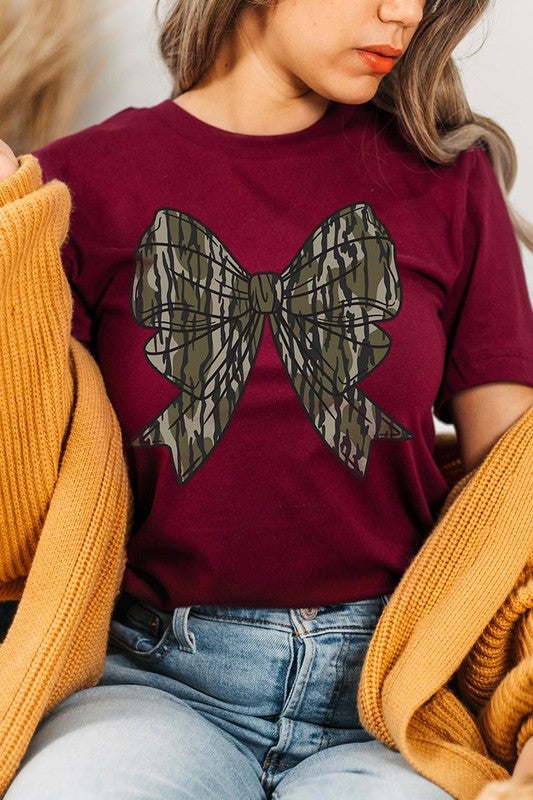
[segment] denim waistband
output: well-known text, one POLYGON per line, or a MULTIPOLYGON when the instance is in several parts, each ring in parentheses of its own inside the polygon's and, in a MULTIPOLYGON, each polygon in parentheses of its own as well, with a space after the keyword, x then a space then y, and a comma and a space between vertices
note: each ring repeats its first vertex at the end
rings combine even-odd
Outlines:
MULTIPOLYGON (((231 606, 209 605, 193 605, 182 609, 186 614, 220 621, 239 622, 251 624, 287 627, 287 613, 296 612, 306 621, 312 621, 314 630, 357 625, 358 617, 367 627, 369 618, 375 618, 376 622, 391 595, 384 594, 377 597, 344 603, 296 609, 286 608, 239 608, 231 606)), ((169 625, 176 616, 176 609, 169 611, 160 610, 126 592, 122 592, 115 605, 113 617, 125 623, 134 621, 136 625, 157 636, 169 625)))

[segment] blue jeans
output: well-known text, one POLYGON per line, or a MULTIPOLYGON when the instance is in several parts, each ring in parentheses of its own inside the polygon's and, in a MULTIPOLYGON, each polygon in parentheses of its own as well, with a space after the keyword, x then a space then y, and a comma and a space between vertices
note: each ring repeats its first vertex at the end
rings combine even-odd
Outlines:
POLYGON ((5 799, 107 800, 314 800, 450 800, 448 794, 416 773, 399 754, 373 739, 360 725, 356 705, 357 684, 368 643, 386 601, 386 597, 311 609, 251 609, 216 606, 181 607, 165 614, 123 593, 113 616, 105 672, 98 686, 73 693, 42 720, 5 799))

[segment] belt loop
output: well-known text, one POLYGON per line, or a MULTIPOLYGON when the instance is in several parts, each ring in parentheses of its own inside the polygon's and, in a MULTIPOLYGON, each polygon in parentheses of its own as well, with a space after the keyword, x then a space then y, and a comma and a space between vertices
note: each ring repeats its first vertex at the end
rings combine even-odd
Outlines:
POLYGON ((196 644, 194 634, 188 630, 188 619, 191 608, 191 606, 187 607, 179 607, 174 609, 172 621, 172 629, 180 650, 192 653, 196 653, 196 644))
POLYGON ((381 599, 382 609, 384 609, 387 605, 391 598, 392 594, 383 594, 380 599, 381 599))

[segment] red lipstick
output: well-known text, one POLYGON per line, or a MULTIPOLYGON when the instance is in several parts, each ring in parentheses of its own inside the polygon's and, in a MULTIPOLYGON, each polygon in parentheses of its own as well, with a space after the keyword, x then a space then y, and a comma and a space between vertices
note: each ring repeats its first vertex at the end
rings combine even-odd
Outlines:
POLYGON ((380 74, 386 74, 391 71, 397 59, 401 56, 403 51, 392 47, 388 45, 370 45, 364 48, 357 48, 357 51, 361 57, 367 64, 373 72, 380 74))

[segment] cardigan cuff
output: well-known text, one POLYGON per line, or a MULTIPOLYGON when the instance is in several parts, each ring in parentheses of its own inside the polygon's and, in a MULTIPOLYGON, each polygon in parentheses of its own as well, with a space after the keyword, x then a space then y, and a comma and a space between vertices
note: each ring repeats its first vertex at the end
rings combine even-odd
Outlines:
POLYGON ((36 190, 42 185, 42 171, 38 159, 30 154, 19 156, 19 168, 11 175, 0 181, 0 206, 18 200, 36 190))

